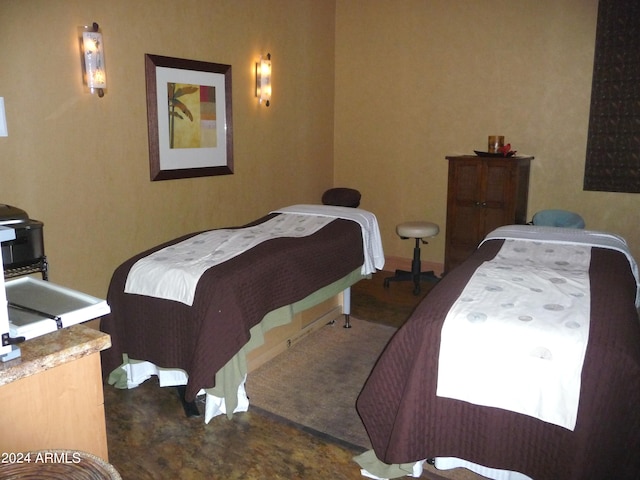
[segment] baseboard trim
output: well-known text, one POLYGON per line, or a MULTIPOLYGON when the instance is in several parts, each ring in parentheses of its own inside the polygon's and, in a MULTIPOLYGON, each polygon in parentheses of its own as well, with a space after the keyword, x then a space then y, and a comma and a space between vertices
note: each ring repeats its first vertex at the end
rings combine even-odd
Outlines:
MULTIPOLYGON (((396 270, 411 270, 412 259, 404 258, 403 257, 387 256, 385 260, 384 270, 392 272, 396 270)), ((421 270, 426 271, 433 270, 436 275, 441 276, 444 270, 444 264, 422 260, 421 263, 421 270)))

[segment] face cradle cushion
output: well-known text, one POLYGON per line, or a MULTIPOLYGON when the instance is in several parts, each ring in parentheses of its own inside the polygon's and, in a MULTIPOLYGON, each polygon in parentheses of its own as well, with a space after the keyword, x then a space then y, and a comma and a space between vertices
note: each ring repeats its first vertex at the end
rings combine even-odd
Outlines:
POLYGON ((576 213, 564 210, 551 209, 549 210, 542 210, 533 215, 532 221, 533 225, 558 227, 582 229, 585 229, 585 223, 582 217, 576 213))
POLYGON ((326 190, 322 197, 322 203, 325 205, 341 206, 354 208, 358 207, 360 203, 361 195, 359 191, 354 189, 342 187, 337 187, 326 190))

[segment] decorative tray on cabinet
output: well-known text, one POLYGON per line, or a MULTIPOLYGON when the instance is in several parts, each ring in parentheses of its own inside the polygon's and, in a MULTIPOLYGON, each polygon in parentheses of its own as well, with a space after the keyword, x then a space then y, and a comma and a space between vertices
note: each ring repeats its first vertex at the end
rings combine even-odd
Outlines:
POLYGON ((480 157, 486 157, 507 158, 512 157, 514 156, 516 152, 511 151, 506 154, 506 155, 502 153, 497 153, 483 152, 474 150, 475 154, 480 157))

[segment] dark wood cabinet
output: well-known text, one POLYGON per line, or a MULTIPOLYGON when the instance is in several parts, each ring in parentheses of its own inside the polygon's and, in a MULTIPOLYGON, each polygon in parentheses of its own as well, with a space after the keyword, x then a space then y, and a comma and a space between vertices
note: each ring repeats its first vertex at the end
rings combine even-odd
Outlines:
POLYGON ((502 225, 526 223, 527 207, 531 157, 510 157, 448 156, 449 167, 448 172, 448 192, 445 253, 445 273, 464 261, 477 247, 480 242, 489 232, 502 225))

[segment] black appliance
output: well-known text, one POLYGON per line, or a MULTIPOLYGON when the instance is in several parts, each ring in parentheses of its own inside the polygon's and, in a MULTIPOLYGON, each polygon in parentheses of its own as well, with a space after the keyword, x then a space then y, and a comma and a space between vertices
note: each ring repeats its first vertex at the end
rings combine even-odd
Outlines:
POLYGON ((47 263, 44 250, 43 231, 43 223, 37 220, 31 219, 25 211, 19 208, 4 204, 0 204, 0 226, 11 228, 15 230, 15 239, 1 243, 1 247, 5 278, 32 273, 41 272, 43 279, 47 280, 47 263))

